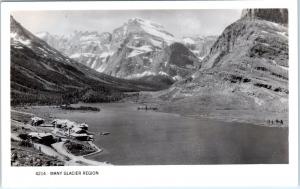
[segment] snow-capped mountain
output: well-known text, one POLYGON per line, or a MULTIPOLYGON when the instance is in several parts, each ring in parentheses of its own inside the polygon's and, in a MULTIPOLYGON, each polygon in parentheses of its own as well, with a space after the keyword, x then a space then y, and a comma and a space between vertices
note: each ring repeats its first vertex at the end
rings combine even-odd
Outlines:
POLYGON ((108 61, 107 64, 103 64, 100 71, 112 75, 123 78, 136 78, 148 75, 161 75, 176 79, 184 77, 198 64, 198 60, 196 56, 183 45, 177 42, 173 35, 164 30, 163 26, 149 21, 138 18, 134 18, 129 20, 121 27, 114 30, 112 34, 112 47, 117 50, 108 61))
POLYGON ((165 47, 163 46, 169 45, 175 42, 176 40, 174 36, 170 33, 165 30, 163 26, 157 23, 139 18, 132 18, 134 19, 130 19, 120 27, 116 29, 112 32, 112 46, 117 48, 121 47, 120 46, 129 36, 133 38, 134 42, 133 40, 134 45, 138 45, 136 43, 140 41, 142 41, 147 44, 154 47, 155 48, 159 48, 161 49, 165 47))
POLYGON ((202 60, 206 55, 208 55, 212 46, 216 40, 218 36, 187 36, 182 38, 182 43, 186 45, 198 58, 202 60))
POLYGON ((38 36, 60 51, 64 54, 100 72, 108 74, 117 77, 131 79, 140 78, 144 76, 153 76, 158 75, 168 77, 171 79, 178 79, 183 77, 190 73, 192 69, 196 68, 199 63, 199 59, 188 49, 183 45, 170 33, 166 31, 162 25, 146 20, 139 18, 134 18, 129 20, 120 27, 115 29, 112 33, 105 33, 99 34, 96 32, 76 32, 68 36, 50 36, 44 33, 39 33, 38 36))

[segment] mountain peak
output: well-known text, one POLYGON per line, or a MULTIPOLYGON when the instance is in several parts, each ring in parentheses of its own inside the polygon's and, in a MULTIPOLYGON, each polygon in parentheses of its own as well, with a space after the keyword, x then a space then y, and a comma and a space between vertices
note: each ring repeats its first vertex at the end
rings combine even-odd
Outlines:
POLYGON ((13 16, 10 16, 10 26, 11 32, 17 32, 17 31, 21 29, 19 28, 21 28, 19 23, 15 20, 13 16))
POLYGON ((45 31, 40 31, 42 32, 38 32, 34 34, 41 39, 42 39, 50 35, 50 33, 45 31))
POLYGON ((131 18, 127 21, 130 22, 144 22, 145 20, 141 18, 137 17, 133 17, 135 18, 131 18))
POLYGON ((126 35, 132 33, 142 33, 150 35, 160 39, 168 43, 169 44, 175 41, 175 37, 170 33, 166 31, 164 27, 160 24, 152 21, 140 18, 131 18, 121 27, 122 33, 126 35))
POLYGON ((146 19, 135 17, 130 19, 129 19, 127 23, 130 24, 136 24, 145 25, 149 27, 154 27, 163 29, 164 28, 161 24, 157 23, 154 22, 146 19))

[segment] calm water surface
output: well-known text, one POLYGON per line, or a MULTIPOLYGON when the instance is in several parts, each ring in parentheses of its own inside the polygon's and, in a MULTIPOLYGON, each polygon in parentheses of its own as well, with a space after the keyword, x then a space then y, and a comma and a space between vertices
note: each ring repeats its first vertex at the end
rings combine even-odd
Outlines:
POLYGON ((104 136, 96 135, 95 142, 104 152, 88 157, 100 161, 106 161, 116 165, 163 165, 168 164, 172 165, 179 164, 212 164, 253 163, 257 164, 268 163, 288 163, 288 128, 270 128, 248 124, 236 123, 229 123, 212 120, 188 118, 173 114, 137 110, 138 105, 126 103, 112 103, 108 104, 85 104, 89 106, 101 107, 101 112, 86 112, 72 111, 54 116, 81 122, 86 122, 89 126, 89 130, 93 132, 109 132, 112 134, 104 136))

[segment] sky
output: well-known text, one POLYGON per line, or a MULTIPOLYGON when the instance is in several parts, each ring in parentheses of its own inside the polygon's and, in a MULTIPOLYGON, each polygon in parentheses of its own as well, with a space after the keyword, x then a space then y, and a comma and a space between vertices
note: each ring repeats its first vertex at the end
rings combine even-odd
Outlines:
POLYGON ((80 31, 112 32, 115 29, 121 26, 128 20, 136 17, 153 21, 163 25, 165 29, 176 37, 181 37, 195 35, 217 35, 221 34, 225 27, 240 18, 241 10, 237 9, 232 10, 230 9, 219 10, 215 9, 199 9, 197 10, 106 10, 64 11, 17 11, 12 13, 13 17, 27 29, 33 33, 43 32, 46 31, 52 34, 67 35, 75 30, 80 31))

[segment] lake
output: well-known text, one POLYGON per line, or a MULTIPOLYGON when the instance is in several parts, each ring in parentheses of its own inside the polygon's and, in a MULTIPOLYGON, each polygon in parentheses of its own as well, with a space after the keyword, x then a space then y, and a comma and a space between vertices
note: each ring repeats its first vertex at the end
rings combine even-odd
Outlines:
POLYGON ((138 104, 122 103, 108 103, 106 104, 78 104, 81 105, 92 106, 101 108, 101 112, 91 112, 69 111, 63 114, 58 114, 53 116, 80 122, 86 122, 89 126, 90 132, 110 132, 109 136, 95 135, 95 144, 102 148, 103 152, 91 156, 88 158, 100 161, 105 161, 117 165, 164 165, 205 164, 253 164, 288 163, 288 128, 275 128, 259 126, 243 123, 232 123, 206 119, 199 119, 184 117, 179 115, 152 111, 137 110, 138 104))

